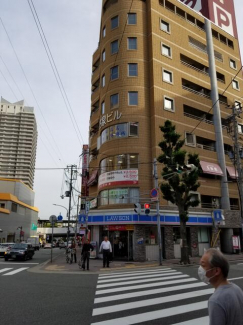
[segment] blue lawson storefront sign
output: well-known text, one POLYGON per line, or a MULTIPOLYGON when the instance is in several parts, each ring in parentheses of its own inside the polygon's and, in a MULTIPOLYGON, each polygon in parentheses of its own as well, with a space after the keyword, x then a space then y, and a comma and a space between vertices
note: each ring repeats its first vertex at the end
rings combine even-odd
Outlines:
MULTIPOLYGON (((88 222, 90 225, 95 224, 125 224, 129 223, 136 224, 152 224, 157 222, 157 216, 147 215, 126 214, 124 215, 92 215, 88 217, 88 222)), ((197 224, 212 225, 213 221, 211 216, 207 216, 199 215, 201 216, 196 216, 190 215, 192 216, 189 216, 188 224, 197 224)), ((173 215, 161 215, 160 218, 161 223, 168 224, 179 224, 180 220, 179 221, 179 216, 173 215)))

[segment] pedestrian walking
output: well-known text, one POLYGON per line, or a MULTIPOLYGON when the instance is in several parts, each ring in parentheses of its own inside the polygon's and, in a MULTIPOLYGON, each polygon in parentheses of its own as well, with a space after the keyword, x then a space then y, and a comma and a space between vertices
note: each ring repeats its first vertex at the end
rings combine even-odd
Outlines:
POLYGON ((103 253, 103 267, 104 269, 106 265, 109 268, 110 253, 112 253, 112 247, 110 241, 109 241, 107 236, 105 236, 104 238, 104 242, 103 240, 100 247, 100 253, 103 253))
POLYGON ((210 283, 215 289, 215 291, 209 299, 208 305, 210 325, 243 325, 243 293, 240 287, 232 283, 227 280, 229 269, 229 264, 226 258, 220 251, 216 249, 211 248, 206 251, 202 257, 200 262, 200 266, 198 270, 198 275, 202 281, 208 284, 210 283))
POLYGON ((90 255, 90 251, 93 251, 94 249, 94 248, 90 243, 89 239, 86 239, 86 242, 84 244, 82 248, 82 252, 81 253, 83 262, 82 267, 83 270, 85 270, 85 263, 87 260, 87 270, 89 270, 89 263, 90 255))
POLYGON ((77 262, 76 249, 76 245, 74 239, 71 244, 71 248, 70 246, 71 252, 71 259, 72 263, 74 259, 75 264, 77 262))

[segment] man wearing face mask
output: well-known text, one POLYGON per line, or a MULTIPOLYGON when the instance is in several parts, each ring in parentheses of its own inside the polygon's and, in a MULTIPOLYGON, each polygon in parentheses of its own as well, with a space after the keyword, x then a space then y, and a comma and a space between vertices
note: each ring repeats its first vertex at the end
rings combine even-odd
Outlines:
POLYGON ((198 270, 198 275, 202 281, 208 284, 210 283, 215 289, 215 291, 209 299, 208 305, 210 324, 208 325, 243 325, 243 294, 242 290, 238 286, 233 283, 231 283, 227 280, 229 269, 229 264, 227 260, 224 256, 219 250, 211 248, 212 249, 208 249, 202 257, 200 262, 200 266, 198 270))

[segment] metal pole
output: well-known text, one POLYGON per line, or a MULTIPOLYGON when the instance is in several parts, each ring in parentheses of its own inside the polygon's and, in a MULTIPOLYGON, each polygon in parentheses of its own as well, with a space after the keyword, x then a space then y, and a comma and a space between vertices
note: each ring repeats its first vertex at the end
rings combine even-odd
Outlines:
POLYGON ((207 19, 205 19, 205 27, 207 42, 207 48, 209 64, 209 71, 211 86, 211 98, 213 105, 214 124, 216 143, 216 149, 218 161, 224 175, 221 178, 221 205, 222 209, 230 210, 230 206, 229 193, 227 179, 226 167, 224 147, 221 117, 219 99, 217 83, 216 69, 215 64, 214 51, 212 35, 211 22, 207 19))
POLYGON ((243 222, 243 209, 242 205, 243 199, 243 182, 242 167, 240 153, 240 149, 238 131, 238 123, 237 121, 238 113, 236 108, 234 104, 233 108, 233 129, 234 137, 233 135, 234 143, 234 164, 236 168, 238 174, 238 178, 236 174, 236 178, 238 187, 240 203, 240 207, 241 223, 243 222))
MULTIPOLYGON (((158 237, 159 253, 159 264, 162 265, 162 261, 163 257, 162 252, 162 241, 161 232, 160 217, 160 213, 159 198, 156 202, 156 206, 157 224, 158 237)), ((158 159, 154 158, 154 187, 158 190, 159 190, 158 185, 158 179, 157 164, 157 160, 158 159)))
POLYGON ((54 222, 52 220, 52 236, 51 249, 51 263, 52 263, 53 249, 53 226, 54 222))
POLYGON ((70 222, 71 206, 72 193, 72 189, 73 173, 73 167, 75 166, 71 165, 71 175, 70 179, 69 194, 69 202, 68 223, 67 239, 67 249, 68 247, 69 240, 70 226, 70 222))

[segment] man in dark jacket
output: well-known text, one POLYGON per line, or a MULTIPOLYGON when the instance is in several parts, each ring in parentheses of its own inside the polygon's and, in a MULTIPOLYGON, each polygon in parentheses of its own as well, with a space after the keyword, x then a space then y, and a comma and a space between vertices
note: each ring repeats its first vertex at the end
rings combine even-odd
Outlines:
POLYGON ((85 270, 85 263, 87 259, 87 270, 89 270, 89 262, 90 254, 90 250, 93 251, 94 249, 94 248, 90 243, 89 239, 87 239, 83 246, 81 254, 83 259, 82 269, 85 270))

